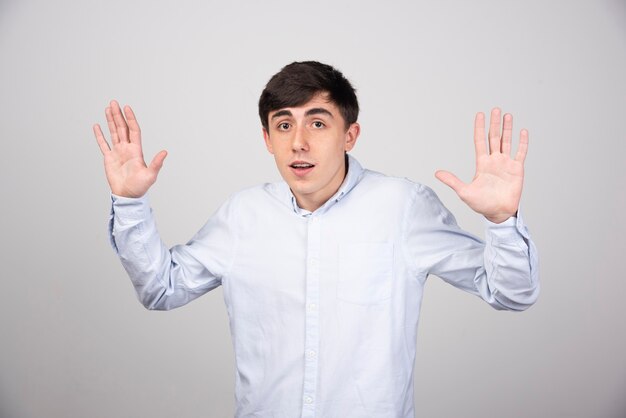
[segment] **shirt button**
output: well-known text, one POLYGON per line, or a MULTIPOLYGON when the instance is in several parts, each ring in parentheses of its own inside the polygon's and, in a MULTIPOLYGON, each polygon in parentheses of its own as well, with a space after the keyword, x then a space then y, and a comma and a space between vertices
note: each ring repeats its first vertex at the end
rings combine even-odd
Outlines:
POLYGON ((312 267, 316 268, 319 264, 319 263, 318 259, 314 258, 310 260, 311 267, 312 267))
POLYGON ((317 309, 317 305, 314 303, 310 303, 307 305, 307 309, 310 311, 315 311, 317 309))
POLYGON ((316 356, 316 352, 312 350, 307 350, 305 353, 307 359, 314 359, 316 356))
POLYGON ((312 404, 313 402, 313 401, 312 397, 308 396, 305 396, 304 398, 304 402, 307 404, 312 404))

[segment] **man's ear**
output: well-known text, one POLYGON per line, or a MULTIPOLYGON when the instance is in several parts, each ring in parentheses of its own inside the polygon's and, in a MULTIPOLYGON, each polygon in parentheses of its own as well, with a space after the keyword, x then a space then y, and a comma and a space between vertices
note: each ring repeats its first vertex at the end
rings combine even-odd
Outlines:
POLYGON ((353 149, 360 133, 360 124, 356 123, 351 124, 345 134, 345 138, 344 151, 348 152, 353 149))
POLYGON ((266 128, 263 127, 262 130, 265 143, 267 150, 272 154, 274 153, 273 150, 270 140, 269 133, 266 128))

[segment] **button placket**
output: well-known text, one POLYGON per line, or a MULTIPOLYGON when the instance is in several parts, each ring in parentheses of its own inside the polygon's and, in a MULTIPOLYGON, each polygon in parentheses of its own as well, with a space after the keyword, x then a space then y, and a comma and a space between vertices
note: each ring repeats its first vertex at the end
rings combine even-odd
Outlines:
POLYGON ((320 258, 321 220, 316 216, 311 216, 308 221, 307 236, 307 252, 305 318, 305 342, 304 353, 305 368, 304 373, 302 418, 310 418, 315 417, 315 403, 317 396, 318 356, 319 344, 319 296, 320 258))

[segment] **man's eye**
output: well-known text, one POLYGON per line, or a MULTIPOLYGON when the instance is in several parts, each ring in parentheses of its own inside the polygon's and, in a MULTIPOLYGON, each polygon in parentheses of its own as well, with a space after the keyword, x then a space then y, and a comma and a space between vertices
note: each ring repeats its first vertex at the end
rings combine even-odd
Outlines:
POLYGON ((290 126, 290 124, 286 122, 285 122, 278 124, 278 129, 281 130, 288 130, 290 126))
POLYGON ((319 121, 315 121, 314 123, 313 121, 313 126, 316 128, 321 128, 325 126, 323 122, 319 121))

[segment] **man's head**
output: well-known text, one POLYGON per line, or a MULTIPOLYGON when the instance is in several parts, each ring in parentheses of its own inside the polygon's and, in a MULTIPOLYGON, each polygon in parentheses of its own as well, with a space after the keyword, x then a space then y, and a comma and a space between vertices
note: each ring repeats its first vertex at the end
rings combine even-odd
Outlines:
POLYGON ((346 129, 358 120, 359 106, 355 91, 349 81, 337 70, 329 65, 313 61, 294 62, 282 68, 282 70, 273 76, 267 84, 260 97, 259 104, 259 115, 264 129, 268 130, 268 115, 272 111, 288 107, 297 107, 309 101, 316 95, 322 92, 327 93, 329 99, 338 107, 345 122, 346 129))
POLYGON ((263 126, 263 134, 267 149, 274 156, 279 172, 291 189, 300 207, 312 211, 324 204, 340 187, 346 173, 345 153, 354 147, 361 128, 356 121, 358 116, 358 104, 354 89, 341 73, 330 66, 316 62, 291 63, 285 67, 269 81, 259 100, 259 112, 263 126))

